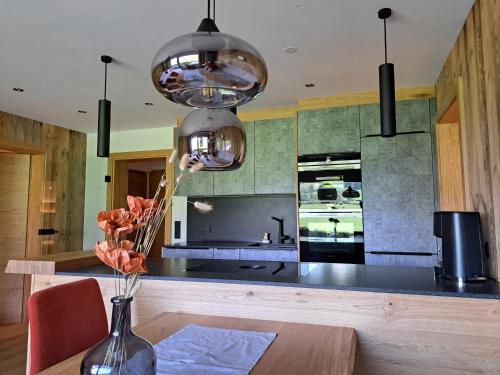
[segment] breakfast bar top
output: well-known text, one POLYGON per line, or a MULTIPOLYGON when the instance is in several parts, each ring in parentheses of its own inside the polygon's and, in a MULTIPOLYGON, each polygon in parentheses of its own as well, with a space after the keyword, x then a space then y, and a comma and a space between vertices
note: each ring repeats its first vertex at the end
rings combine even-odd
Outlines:
MULTIPOLYGON (((496 281, 490 280, 462 285, 446 280, 434 280, 434 268, 399 266, 376 266, 372 265, 295 263, 289 262, 265 262, 251 261, 191 259, 180 258, 174 259, 151 259, 147 262, 149 271, 141 277, 147 279, 200 282, 247 284, 307 288, 364 291, 373 292, 440 296, 492 299, 500 299, 500 284, 496 281)), ((96 277, 113 277, 113 270, 102 264, 58 271, 54 274, 96 277)))

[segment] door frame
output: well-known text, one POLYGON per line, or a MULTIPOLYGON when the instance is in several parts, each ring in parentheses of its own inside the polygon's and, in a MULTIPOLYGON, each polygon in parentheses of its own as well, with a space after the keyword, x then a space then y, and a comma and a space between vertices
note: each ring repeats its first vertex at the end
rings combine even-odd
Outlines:
MULTIPOLYGON (((466 161, 469 155, 468 146, 464 134, 466 134, 466 123, 464 95, 464 84, 463 77, 459 76, 457 80, 456 91, 456 95, 451 98, 446 109, 437 114, 436 123, 436 130, 435 145, 438 160, 437 163, 439 177, 441 178, 441 171, 439 148, 439 133, 440 126, 448 126, 452 125, 456 127, 455 131, 458 132, 459 147, 460 155, 458 155, 459 160, 461 185, 457 191, 458 195, 456 202, 457 210, 472 210, 469 187, 466 181, 469 181, 469 173, 466 161)), ((439 184, 438 189, 440 200, 442 193, 441 179, 439 179, 439 184)))
POLYGON ((46 156, 48 149, 42 146, 20 142, 15 140, 4 138, 0 138, 0 149, 8 151, 17 154, 26 154, 30 155, 30 168, 28 202, 28 212, 26 234, 26 257, 34 257, 42 255, 40 249, 39 243, 40 239, 37 232, 41 225, 42 214, 41 210, 43 202, 42 201, 44 185, 45 169, 46 156))
MULTIPOLYGON (((172 149, 161 149, 163 150, 140 151, 113 153, 109 155, 107 168, 108 174, 111 178, 111 182, 107 185, 107 205, 106 203, 107 210, 111 210, 113 208, 115 199, 114 195, 115 191, 115 187, 114 184, 116 180, 115 176, 116 174, 116 161, 142 159, 161 158, 165 158, 165 168, 167 172, 167 181, 171 181, 173 185, 174 177, 174 168, 173 164, 169 164, 169 159, 173 151, 172 149)), ((165 215, 164 243, 168 245, 171 241, 171 233, 172 209, 170 206, 165 215)), ((167 196, 168 200, 172 193, 171 190, 167 196)))
MULTIPOLYGON (((45 185, 45 173, 46 157, 48 150, 46 147, 22 142, 16 140, 0 137, 0 149, 16 154, 30 155, 27 219, 26 229, 25 258, 31 258, 41 256, 40 238, 38 235, 38 229, 41 228, 43 215, 42 211, 43 205, 43 196, 45 185)), ((31 275, 25 275, 24 279, 22 303, 22 321, 27 321, 27 300, 31 293, 31 275)))

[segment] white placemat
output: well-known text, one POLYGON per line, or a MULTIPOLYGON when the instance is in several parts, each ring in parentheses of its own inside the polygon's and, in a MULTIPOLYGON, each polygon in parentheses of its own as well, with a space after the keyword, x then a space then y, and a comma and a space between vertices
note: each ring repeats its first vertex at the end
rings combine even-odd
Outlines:
POLYGON ((196 375, 202 374, 219 375, 247 375, 252 369, 276 337, 276 333, 245 331, 207 327, 190 324, 154 346, 157 354, 157 374, 196 375))

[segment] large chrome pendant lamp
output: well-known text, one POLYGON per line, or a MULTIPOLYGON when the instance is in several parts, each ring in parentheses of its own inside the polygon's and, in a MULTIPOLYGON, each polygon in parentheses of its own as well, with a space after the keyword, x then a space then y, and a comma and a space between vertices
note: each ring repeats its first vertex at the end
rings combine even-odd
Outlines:
POLYGON ((386 19, 390 17, 392 12, 390 8, 384 8, 378 11, 378 17, 384 21, 384 39, 385 59, 385 63, 379 66, 379 82, 380 104, 381 137, 392 137, 396 135, 396 112, 395 89, 394 66, 392 63, 387 63, 387 44, 386 23, 386 19))
POLYGON ((242 124, 235 114, 231 111, 227 109, 197 109, 187 115, 178 131, 177 149, 180 156, 188 153, 190 165, 201 161, 204 165, 203 171, 237 170, 241 166, 245 159, 246 153, 246 135, 242 124))
POLYGON ((99 100, 98 115, 98 123, 97 146, 97 157, 109 157, 110 139, 110 125, 111 103, 110 101, 106 99, 107 85, 107 64, 112 63, 112 58, 106 55, 102 55, 101 60, 105 65, 104 92, 104 99, 99 100))
POLYGON ((267 82, 267 69, 264 59, 254 47, 243 40, 231 35, 220 32, 214 21, 215 15, 211 19, 210 5, 212 0, 208 0, 208 16, 202 20, 196 32, 183 35, 171 40, 160 49, 154 57, 151 69, 152 78, 155 88, 166 98, 176 103, 198 108, 226 108, 235 107, 249 102, 264 90, 267 82))

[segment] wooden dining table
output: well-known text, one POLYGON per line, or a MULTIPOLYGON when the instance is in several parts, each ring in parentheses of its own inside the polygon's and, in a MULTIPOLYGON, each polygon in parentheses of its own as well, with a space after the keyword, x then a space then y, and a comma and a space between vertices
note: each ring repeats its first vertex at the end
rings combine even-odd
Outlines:
MULTIPOLYGON (((356 334, 353 328, 306 324, 214 316, 164 312, 149 320, 139 324, 133 329, 134 333, 155 344, 168 337, 189 324, 197 324, 202 326, 252 331, 271 332, 277 333, 276 338, 257 363, 251 372, 252 375, 257 374, 289 375, 296 374, 306 375, 321 374, 343 375, 352 374, 355 360, 356 344, 356 334)), ((38 374, 49 375, 75 375, 80 373, 80 364, 85 352, 82 352, 45 370, 38 374)))

